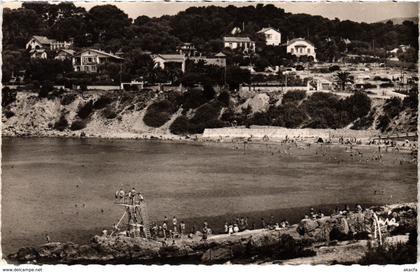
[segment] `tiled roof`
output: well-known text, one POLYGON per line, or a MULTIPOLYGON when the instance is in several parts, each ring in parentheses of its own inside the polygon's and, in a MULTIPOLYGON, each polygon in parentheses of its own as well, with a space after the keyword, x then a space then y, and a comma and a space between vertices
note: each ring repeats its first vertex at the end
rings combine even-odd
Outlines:
POLYGON ((170 61, 183 61, 185 59, 184 55, 178 54, 160 54, 156 55, 158 56, 165 60, 170 61))
POLYGON ((224 53, 220 52, 216 54, 215 53, 215 57, 226 57, 226 55, 224 53))
POLYGON ((70 55, 74 55, 75 54, 75 50, 69 49, 61 49, 60 52, 62 51, 70 55))
POLYGON ((90 51, 97 53, 97 54, 105 56, 116 59, 122 60, 124 59, 111 53, 107 53, 107 52, 95 49, 86 49, 81 51, 76 55, 79 55, 83 53, 83 52, 90 51))
POLYGON ((279 32, 279 31, 271 27, 265 27, 267 28, 263 28, 259 31, 257 32, 259 33, 263 33, 269 30, 273 30, 277 32, 279 32))
POLYGON ((224 42, 252 42, 250 38, 248 37, 224 37, 224 42))
POLYGON ((303 41, 313 46, 315 45, 311 42, 303 38, 296 38, 291 40, 286 44, 289 45, 291 44, 299 41, 303 41))
POLYGON ((40 36, 34 35, 33 38, 37 40, 39 43, 44 44, 48 44, 48 45, 54 42, 55 40, 50 39, 44 36, 40 36))

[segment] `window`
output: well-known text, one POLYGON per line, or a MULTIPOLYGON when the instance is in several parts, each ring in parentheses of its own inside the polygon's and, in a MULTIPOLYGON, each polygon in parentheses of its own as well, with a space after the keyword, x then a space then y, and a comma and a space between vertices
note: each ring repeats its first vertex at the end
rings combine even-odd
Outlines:
POLYGON ((266 34, 266 39, 271 39, 272 38, 272 34, 266 34))
POLYGON ((294 53, 294 48, 291 48, 291 53, 294 53))
POLYGON ((307 51, 308 54, 310 54, 310 48, 308 48, 307 51))

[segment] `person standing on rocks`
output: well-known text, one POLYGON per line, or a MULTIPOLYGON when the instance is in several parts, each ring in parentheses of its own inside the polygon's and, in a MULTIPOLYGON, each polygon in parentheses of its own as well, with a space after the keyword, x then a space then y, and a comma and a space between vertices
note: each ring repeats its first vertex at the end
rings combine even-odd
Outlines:
POLYGON ((132 205, 134 205, 134 200, 136 193, 136 191, 134 187, 133 187, 131 191, 129 192, 129 196, 131 204, 132 205))
POLYGON ((176 216, 173 216, 172 222, 173 226, 173 230, 174 234, 177 233, 177 220, 176 216))
POLYGON ((166 221, 164 221, 162 225, 163 233, 165 240, 167 236, 167 231, 168 229, 166 221))
POLYGON ((207 240, 208 230, 207 225, 207 221, 206 223, 205 221, 204 226, 202 230, 202 240, 205 241, 207 240))
POLYGON ((125 192, 124 191, 122 188, 120 188, 119 193, 119 201, 121 202, 122 201, 124 203, 125 192))
POLYGON ((186 226, 184 222, 185 221, 181 221, 180 225, 180 229, 181 235, 182 236, 185 234, 186 226))
POLYGON ((264 218, 261 218, 261 228, 265 229, 266 228, 266 224, 264 218))

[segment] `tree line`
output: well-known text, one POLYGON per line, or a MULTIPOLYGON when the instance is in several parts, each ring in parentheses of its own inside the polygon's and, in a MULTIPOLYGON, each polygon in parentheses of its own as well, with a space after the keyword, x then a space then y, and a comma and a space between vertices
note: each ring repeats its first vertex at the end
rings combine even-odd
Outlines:
MULTIPOLYGON (((52 4, 45 2, 24 2, 19 9, 3 9, 3 67, 4 81, 11 78, 12 73, 22 70, 29 70, 27 77, 33 80, 57 80, 58 73, 62 74, 71 72, 71 65, 46 62, 29 61, 29 56, 24 47, 32 35, 41 35, 58 40, 73 40, 76 48, 91 47, 114 52, 120 50, 124 53, 125 61, 122 72, 117 66, 111 64, 103 68, 115 83, 120 79, 129 80, 137 76, 146 77, 153 81, 159 78, 181 78, 178 72, 153 71, 153 61, 143 53, 173 53, 182 42, 192 42, 202 54, 213 54, 222 50, 226 53, 228 66, 247 65, 252 64, 258 72, 269 66, 289 65, 297 60, 285 52, 284 48, 264 45, 264 37, 257 33, 261 28, 269 26, 276 28, 282 33, 282 41, 298 37, 308 38, 317 47, 317 58, 321 61, 333 61, 345 52, 385 55, 386 51, 394 48, 401 44, 409 45, 418 50, 418 25, 408 20, 400 25, 395 25, 391 22, 369 24, 337 19, 331 20, 323 17, 304 14, 292 14, 270 4, 259 4, 255 6, 237 7, 230 5, 226 7, 209 6, 205 7, 192 7, 172 16, 165 15, 158 18, 152 18, 145 15, 132 19, 115 5, 100 5, 87 10, 70 2, 52 4), (224 49, 222 39, 226 35, 236 26, 243 28, 241 35, 250 36, 257 44, 257 53, 244 59, 240 52, 224 49), (44 73, 43 66, 54 66, 55 73, 44 73), (352 40, 351 44, 344 44, 343 38, 352 40)), ((410 54, 405 61, 417 62, 417 54, 410 54)), ((84 75, 83 79, 90 82, 101 81, 101 78, 88 78, 84 75)), ((220 81, 223 76, 218 72, 214 72, 215 81, 220 81)), ((81 77, 77 74, 70 77, 81 77)))
POLYGON ((319 16, 314 16, 306 14, 291 14, 271 4, 242 7, 236 7, 232 5, 225 7, 210 6, 206 7, 191 7, 173 16, 162 16, 158 18, 151 18, 147 16, 140 16, 133 20, 121 10, 113 5, 102 5, 93 7, 88 11, 69 2, 64 2, 57 4, 26 2, 18 9, 5 9, 3 23, 3 45, 5 49, 22 48, 32 35, 37 34, 60 40, 67 40, 73 38, 77 47, 99 46, 106 50, 111 50, 140 48, 154 52, 173 52, 179 42, 193 42, 202 50, 206 51, 219 50, 219 40, 236 26, 244 27, 243 35, 254 35, 259 30, 264 27, 270 26, 280 30, 284 39, 291 39, 297 37, 304 37, 309 39, 318 47, 327 37, 337 41, 341 38, 345 38, 379 48, 392 49, 401 44, 410 45, 418 49, 417 37, 418 33, 417 23, 406 21, 400 25, 395 25, 390 21, 383 23, 360 23, 347 20, 342 21, 337 18, 332 20, 319 16))

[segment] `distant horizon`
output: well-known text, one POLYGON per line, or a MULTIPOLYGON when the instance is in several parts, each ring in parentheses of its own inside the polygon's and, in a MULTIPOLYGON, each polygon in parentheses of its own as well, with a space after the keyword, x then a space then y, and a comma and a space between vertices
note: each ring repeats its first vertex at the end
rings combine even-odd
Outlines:
MULTIPOLYGON (((352 2, 346 3, 342 2, 338 3, 324 2, 307 2, 299 3, 295 2, 291 3, 279 2, 260 2, 263 4, 271 4, 293 14, 304 13, 315 16, 321 16, 330 19, 338 18, 342 21, 347 20, 351 20, 357 22, 373 23, 389 19, 418 17, 419 7, 418 3, 414 2, 372 2, 356 3, 352 2)), ((202 2, 198 1, 194 2, 114 2, 85 2, 73 1, 76 6, 84 7, 87 11, 95 6, 102 5, 111 4, 116 6, 125 12, 130 18, 134 19, 140 16, 145 15, 149 17, 160 17, 166 15, 174 15, 191 7, 219 6, 224 7, 231 5, 241 7, 260 4, 257 2, 202 2), (166 8, 161 8, 163 4, 166 8)), ((22 2, 2 2, 3 8, 17 8, 21 7, 22 2)))

